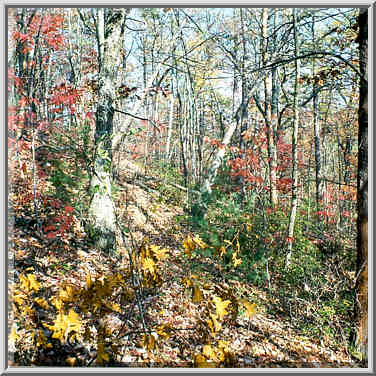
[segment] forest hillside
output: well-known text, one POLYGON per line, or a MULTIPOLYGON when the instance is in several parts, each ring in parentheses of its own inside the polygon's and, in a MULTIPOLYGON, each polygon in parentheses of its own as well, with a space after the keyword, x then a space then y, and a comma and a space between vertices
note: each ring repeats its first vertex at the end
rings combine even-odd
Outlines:
POLYGON ((8 8, 8 179, 9 284, 8 350, 10 367, 118 367, 339 368, 368 367, 368 209, 367 11, 349 8, 196 8, 8 8))

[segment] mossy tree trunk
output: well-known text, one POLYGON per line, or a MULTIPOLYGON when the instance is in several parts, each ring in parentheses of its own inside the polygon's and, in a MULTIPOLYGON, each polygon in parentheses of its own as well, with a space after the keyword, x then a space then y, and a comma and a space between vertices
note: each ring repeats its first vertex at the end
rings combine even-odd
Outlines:
POLYGON ((89 222, 90 234, 97 248, 103 251, 110 252, 115 249, 116 241, 116 222, 115 207, 112 199, 111 190, 112 168, 112 146, 114 103, 116 92, 115 84, 120 64, 125 19, 128 9, 96 9, 96 31, 98 47, 98 61, 99 65, 98 86, 98 102, 96 112, 96 130, 95 134, 96 152, 93 172, 90 184, 92 195, 89 210, 89 222))

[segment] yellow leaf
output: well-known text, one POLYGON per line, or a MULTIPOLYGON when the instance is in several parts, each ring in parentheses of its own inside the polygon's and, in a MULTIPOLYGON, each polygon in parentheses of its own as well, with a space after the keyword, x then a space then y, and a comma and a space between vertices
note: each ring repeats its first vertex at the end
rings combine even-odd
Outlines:
POLYGON ((86 277, 86 283, 88 288, 90 288, 92 284, 92 282, 90 274, 87 274, 86 277))
POLYGON ((216 364, 213 362, 209 362, 200 354, 198 354, 194 356, 194 366, 198 368, 216 368, 216 364))
POLYGON ((226 248, 223 246, 221 246, 219 252, 220 250, 220 257, 223 257, 226 253, 226 248))
POLYGON ((58 339, 63 343, 67 340, 68 336, 71 332, 75 332, 76 339, 82 327, 82 323, 77 312, 76 314, 72 308, 67 315, 62 314, 64 313, 59 313, 54 321, 54 325, 49 325, 44 323, 43 325, 53 332, 52 337, 58 339))
POLYGON ((52 348, 53 347, 51 343, 47 343, 47 338, 42 330, 40 330, 37 336, 37 347, 39 347, 41 346, 46 349, 48 348, 52 348))
POLYGON ((43 308, 47 310, 49 309, 49 306, 47 302, 44 298, 43 298, 38 297, 34 299, 35 302, 43 308))
POLYGON ((12 343, 16 343, 20 337, 17 332, 17 329, 15 325, 13 325, 11 332, 9 336, 9 340, 12 341, 14 342, 12 343))
POLYGON ((235 252, 232 257, 233 263, 234 263, 234 267, 236 267, 242 263, 242 260, 237 258, 237 254, 235 252))
POLYGON ((82 324, 81 320, 78 314, 72 309, 69 312, 67 319, 69 324, 69 331, 74 331, 79 332, 81 328, 82 324))
POLYGON ((195 236, 193 239, 193 242, 198 245, 201 249, 203 249, 207 247, 207 244, 204 242, 203 241, 199 236, 195 236))
POLYGON ((65 319, 63 314, 58 314, 57 318, 54 321, 54 325, 50 325, 46 324, 43 325, 49 329, 49 330, 53 331, 52 338, 58 339, 63 343, 65 340, 65 335, 67 327, 67 323, 65 319))
POLYGON ((152 274, 154 274, 155 269, 154 268, 155 263, 154 262, 151 258, 148 257, 144 259, 143 264, 143 269, 148 271, 152 274))
POLYGON ((58 297, 55 296, 50 299, 51 303, 55 306, 58 311, 61 311, 63 307, 64 304, 63 304, 62 300, 58 297))
POLYGON ((75 364, 77 359, 74 357, 67 357, 65 361, 69 366, 74 367, 75 364))
POLYGON ((157 334, 165 339, 169 339, 171 335, 170 333, 171 329, 171 328, 168 324, 164 324, 157 328, 156 330, 157 334))
POLYGON ((231 301, 228 300, 224 301, 219 297, 216 296, 212 298, 216 306, 216 313, 218 316, 221 321, 227 313, 228 314, 228 313, 226 310, 226 309, 231 302, 231 301))
POLYGON ((154 350, 156 346, 156 341, 154 335, 150 334, 145 334, 143 337, 142 342, 141 340, 141 345, 145 348, 150 351, 150 350, 154 350))
POLYGON ((161 249, 159 246, 151 245, 150 248, 153 252, 159 261, 160 260, 165 260, 163 259, 167 258, 167 254, 168 250, 166 249, 161 249))
POLYGON ((24 290, 27 292, 31 290, 33 290, 36 292, 40 289, 40 285, 36 280, 35 276, 33 274, 29 274, 26 276, 25 277, 22 273, 20 276, 21 287, 22 290, 24 290))
POLYGON ((229 350, 228 343, 228 342, 223 340, 219 340, 218 343, 218 348, 224 350, 228 351, 229 350))
POLYGON ((24 294, 20 294, 18 293, 13 296, 13 301, 20 306, 22 306, 25 302, 25 296, 24 294))
POLYGON ((77 292, 75 287, 71 285, 67 285, 65 288, 65 289, 60 290, 59 295, 60 299, 64 302, 70 302, 75 301, 76 295, 77 292))
POLYGON ((30 286, 30 290, 31 289, 37 292, 40 288, 41 285, 38 283, 35 277, 35 275, 31 274, 29 274, 28 277, 29 282, 30 286))
POLYGON ((193 243, 191 237, 188 235, 186 239, 184 240, 183 245, 185 253, 188 257, 191 257, 191 251, 195 248, 193 243))
POLYGON ((238 239, 236 239, 237 252, 235 253, 239 253, 240 251, 240 245, 238 239))
POLYGON ((220 331, 222 326, 221 327, 221 323, 218 322, 217 317, 218 319, 217 315, 211 313, 209 314, 211 318, 211 319, 206 320, 213 336, 214 338, 216 335, 216 333, 220 331))
POLYGON ((121 309, 119 305, 115 303, 113 303, 112 305, 111 303, 111 308, 116 312, 121 313, 121 309))
POLYGON ((245 313, 247 317, 248 318, 252 318, 257 312, 257 305, 253 303, 253 304, 245 299, 241 299, 240 301, 243 305, 245 308, 245 313))
POLYGON ((217 355, 216 354, 214 350, 211 346, 212 345, 204 345, 203 348, 202 352, 205 357, 210 359, 216 362, 218 361, 217 355))
POLYGON ((193 297, 192 299, 193 303, 198 303, 202 301, 203 297, 203 296, 202 292, 198 286, 194 286, 193 289, 193 297))

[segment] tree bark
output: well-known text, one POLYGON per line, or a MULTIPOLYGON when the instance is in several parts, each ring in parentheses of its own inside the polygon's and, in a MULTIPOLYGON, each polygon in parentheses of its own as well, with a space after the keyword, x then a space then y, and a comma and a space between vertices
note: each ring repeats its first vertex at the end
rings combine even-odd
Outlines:
POLYGON ((368 362, 368 85, 367 78, 368 40, 368 13, 367 9, 360 9, 360 13, 358 18, 359 32, 357 40, 359 44, 359 63, 361 76, 359 90, 359 98, 358 121, 359 126, 358 139, 358 169, 357 186, 358 190, 357 197, 358 216, 357 221, 357 269, 356 298, 355 310, 356 338, 355 344, 357 349, 361 354, 364 361, 368 362))
MULTIPOLYGON (((271 104, 272 100, 272 83, 270 73, 266 71, 264 80, 265 102, 265 119, 267 131, 268 150, 269 168, 269 178, 270 200, 271 206, 276 206, 278 202, 276 184, 277 155, 274 139, 275 127, 277 121, 276 117, 272 114, 271 104)), ((268 8, 262 8, 262 57, 263 65, 266 66, 268 61, 267 40, 268 32, 267 34, 268 20, 268 8)))
MULTIPOLYGON (((323 192, 323 186, 321 166, 321 129, 319 120, 318 101, 318 94, 313 97, 313 126, 314 130, 315 164, 316 188, 316 205, 318 211, 322 200, 323 192)), ((315 40, 315 17, 313 12, 312 17, 312 41, 314 46, 315 40)), ((315 76, 315 61, 313 58, 312 63, 312 75, 315 76)), ((313 84, 313 92, 317 91, 317 84, 315 81, 313 84)))
POLYGON ((96 30, 98 47, 99 67, 99 87, 98 100, 96 112, 96 130, 95 134, 96 154, 90 185, 92 195, 89 210, 89 234, 92 238, 97 248, 103 251, 111 252, 115 249, 116 243, 115 232, 116 234, 116 220, 115 209, 111 194, 112 162, 112 152, 113 116, 114 112, 113 107, 113 103, 116 95, 114 82, 116 82, 117 70, 120 64, 120 53, 123 31, 124 20, 129 9, 117 9, 109 10, 105 21, 105 9, 97 9, 96 30))
MULTIPOLYGON (((290 260, 292 253, 293 240, 296 216, 298 204, 298 164, 297 151, 299 122, 298 103, 299 87, 300 65, 300 60, 295 60, 295 71, 294 94, 293 112, 294 112, 293 124, 292 147, 292 181, 291 204, 288 232, 288 251, 286 257, 286 268, 288 268, 290 264, 290 260)), ((297 56, 299 52, 298 41, 296 15, 296 9, 293 7, 292 14, 293 18, 294 40, 295 55, 297 56)))

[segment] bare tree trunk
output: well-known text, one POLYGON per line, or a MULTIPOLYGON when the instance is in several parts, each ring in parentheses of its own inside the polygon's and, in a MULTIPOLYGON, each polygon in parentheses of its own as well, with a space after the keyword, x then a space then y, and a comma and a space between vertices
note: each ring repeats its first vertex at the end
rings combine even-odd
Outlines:
POLYGON ((172 80, 171 85, 170 103, 168 128, 166 145, 165 156, 165 162, 168 162, 170 157, 170 150, 171 140, 173 125, 174 105, 174 99, 175 101, 174 93, 174 89, 173 82, 172 80))
POLYGON ((358 121, 359 125, 358 140, 358 179, 357 184, 358 190, 357 199, 358 211, 357 228, 358 232, 357 237, 357 272, 355 318, 356 328, 356 346, 358 350, 362 355, 363 360, 368 361, 368 84, 367 80, 368 38, 368 13, 367 9, 361 9, 358 20, 359 28, 359 32, 357 40, 359 44, 359 62, 361 76, 359 91, 359 100, 358 121))
POLYGON ((96 152, 93 173, 90 184, 92 195, 89 210, 89 232, 97 248, 101 250, 111 252, 116 246, 115 236, 116 228, 116 222, 115 209, 111 194, 112 160, 111 142, 113 130, 113 104, 115 97, 115 90, 114 83, 116 80, 117 68, 120 63, 119 59, 121 55, 120 52, 123 30, 123 25, 128 9, 108 9, 107 19, 112 20, 111 25, 111 30, 105 23, 105 9, 97 9, 96 25, 99 62, 99 86, 98 101, 96 113, 96 130, 95 134, 96 152))
MULTIPOLYGON (((277 195, 276 182, 277 157, 276 148, 274 142, 274 138, 275 128, 273 127, 276 123, 276 119, 272 118, 271 103, 272 81, 269 72, 265 72, 264 82, 265 100, 265 119, 267 130, 268 149, 269 167, 269 177, 270 199, 271 206, 277 205, 278 199, 277 195)), ((268 34, 267 30, 268 26, 268 8, 263 8, 262 11, 262 60, 264 66, 268 65, 267 38, 268 34)))
MULTIPOLYGON (((315 164, 316 186, 316 202, 317 210, 319 210, 320 204, 322 200, 323 192, 323 187, 321 165, 321 129, 319 120, 318 101, 318 94, 313 97, 313 122, 314 134, 315 156, 315 164)), ((315 33, 314 35, 315 27, 315 23, 314 14, 312 14, 312 40, 314 46, 315 40, 315 33)), ((312 75, 315 76, 315 58, 312 61, 312 75)), ((317 85, 314 81, 313 86, 313 91, 317 90, 317 85)))
MULTIPOLYGON (((293 240, 298 200, 298 163, 297 152, 298 136, 299 122, 298 101, 299 87, 300 65, 300 59, 295 59, 295 71, 294 94, 294 101, 293 108, 294 114, 293 125, 292 148, 292 160, 293 164, 292 169, 292 181, 291 204, 288 232, 288 251, 286 257, 286 268, 289 268, 292 252, 293 240)), ((294 7, 292 11, 293 18, 294 40, 295 56, 299 56, 299 52, 296 19, 296 10, 294 7)))

